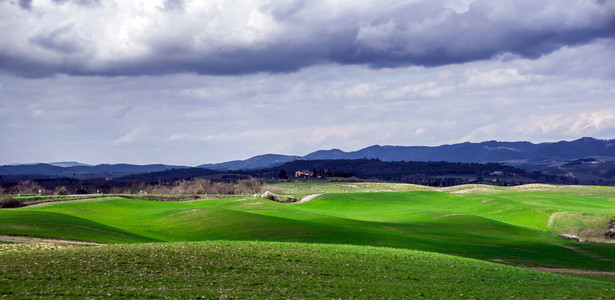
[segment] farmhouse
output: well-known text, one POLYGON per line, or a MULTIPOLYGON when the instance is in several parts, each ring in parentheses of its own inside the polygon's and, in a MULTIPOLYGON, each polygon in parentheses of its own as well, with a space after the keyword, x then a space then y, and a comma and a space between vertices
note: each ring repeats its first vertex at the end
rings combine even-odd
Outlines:
POLYGON ((295 176, 296 178, 305 177, 313 177, 313 172, 312 172, 308 170, 300 170, 295 172, 295 176))

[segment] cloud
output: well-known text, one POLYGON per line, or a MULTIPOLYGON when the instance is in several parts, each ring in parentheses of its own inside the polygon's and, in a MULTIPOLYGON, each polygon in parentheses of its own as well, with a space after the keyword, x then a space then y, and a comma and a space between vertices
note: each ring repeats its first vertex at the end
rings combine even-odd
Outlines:
POLYGON ((19 0, 19 6, 24 9, 29 10, 32 8, 32 0, 19 0))
POLYGON ((65 27, 56 28, 49 32, 42 33, 38 35, 32 37, 29 42, 34 45, 42 48, 48 51, 52 51, 57 53, 61 55, 69 55, 77 50, 77 46, 74 38, 70 36, 71 29, 69 25, 65 27))
POLYGON ((184 0, 165 0, 163 4, 162 9, 166 11, 174 11, 183 12, 184 10, 184 0))
POLYGON ((475 70, 471 70, 467 71, 468 77, 466 84, 470 86, 484 86, 482 87, 490 86, 494 87, 508 85, 513 85, 525 83, 530 82, 530 77, 519 74, 518 70, 511 68, 505 69, 498 69, 492 70, 488 72, 476 72, 475 70))
POLYGON ((577 113, 565 114, 557 114, 550 116, 531 116, 530 127, 525 129, 529 131, 540 129, 543 133, 562 132, 570 136, 591 136, 602 133, 608 130, 612 131, 615 130, 615 110, 611 109, 595 109, 577 113))
POLYGON ((54 3, 59 4, 65 4, 67 3, 74 4, 82 6, 93 6, 99 4, 100 4, 100 0, 52 0, 54 3))
POLYGON ((433 66, 487 60, 499 55, 510 54, 534 59, 563 47, 584 44, 599 38, 614 38, 615 1, 550 0, 546 1, 521 0, 508 2, 481 0, 456 2, 448 0, 422 1, 326 1, 212 1, 164 0, 141 2, 110 0, 106 1, 84 0, 42 0, 34 2, 20 0, 17 5, 11 1, 0 1, 0 35, 4 38, 0 50, 0 71, 23 76, 49 76, 56 74, 120 76, 188 73, 229 75, 264 72, 284 73, 323 63, 368 65, 373 68, 402 67, 410 65, 433 66))
POLYGON ((147 131, 147 125, 142 125, 135 128, 129 132, 114 141, 114 144, 128 144, 132 143, 147 131))
MULTIPOLYGON (((436 145, 467 141, 501 140, 538 142, 576 139, 583 136, 612 139, 615 135, 615 73, 609 62, 615 55, 613 39, 599 39, 585 45, 567 46, 535 59, 514 55, 502 55, 489 60, 430 67, 410 66, 391 68, 371 68, 366 65, 317 64, 289 73, 260 73, 232 76, 185 74, 168 74, 157 76, 90 76, 56 75, 51 77, 25 78, 0 73, 0 135, 1 163, 44 161, 77 160, 89 163, 164 163, 193 165, 247 158, 258 154, 275 153, 303 155, 316 150, 337 148, 349 151, 375 144, 388 145, 436 145)), ((292 15, 300 8, 288 8, 285 14, 292 15)))

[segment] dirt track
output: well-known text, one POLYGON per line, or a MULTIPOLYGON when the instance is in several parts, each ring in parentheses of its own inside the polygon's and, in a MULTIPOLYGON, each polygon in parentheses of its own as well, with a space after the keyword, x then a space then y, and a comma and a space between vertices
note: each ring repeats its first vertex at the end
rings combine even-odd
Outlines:
POLYGON ((300 201, 293 203, 294 204, 299 204, 307 202, 312 200, 317 197, 321 195, 322 194, 314 194, 303 197, 300 201))

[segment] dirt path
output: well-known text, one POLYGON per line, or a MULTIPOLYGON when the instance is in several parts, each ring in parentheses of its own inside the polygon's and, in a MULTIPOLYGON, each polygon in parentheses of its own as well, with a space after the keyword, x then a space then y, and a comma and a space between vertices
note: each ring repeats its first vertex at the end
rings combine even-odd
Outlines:
POLYGON ((20 236, 0 235, 0 241, 18 243, 34 243, 41 244, 39 243, 52 244, 61 244, 70 245, 87 246, 102 245, 101 243, 89 242, 78 241, 59 239, 52 239, 40 238, 24 236, 20 236))
POLYGON ((321 196, 321 194, 314 194, 303 197, 300 201, 293 203, 295 204, 299 204, 304 203, 310 201, 319 196, 321 196))

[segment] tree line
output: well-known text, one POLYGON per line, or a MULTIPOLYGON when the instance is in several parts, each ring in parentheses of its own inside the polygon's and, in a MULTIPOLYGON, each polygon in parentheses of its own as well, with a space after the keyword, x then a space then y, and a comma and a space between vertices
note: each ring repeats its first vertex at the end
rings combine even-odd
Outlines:
POLYGON ((206 179, 194 178, 194 179, 171 181, 164 181, 154 184, 147 183, 143 181, 137 180, 132 181, 123 186, 110 186, 107 181, 88 182, 84 185, 70 187, 64 186, 60 186, 53 188, 46 188, 35 181, 28 180, 20 182, 13 186, 8 188, 0 187, 0 194, 7 194, 36 195, 40 194, 45 195, 94 194, 162 194, 166 195, 171 194, 178 195, 182 194, 189 195, 249 195, 263 192, 265 190, 274 190, 275 188, 269 186, 261 180, 256 178, 242 179, 233 182, 219 181, 211 181, 206 179))

